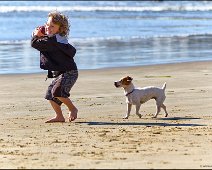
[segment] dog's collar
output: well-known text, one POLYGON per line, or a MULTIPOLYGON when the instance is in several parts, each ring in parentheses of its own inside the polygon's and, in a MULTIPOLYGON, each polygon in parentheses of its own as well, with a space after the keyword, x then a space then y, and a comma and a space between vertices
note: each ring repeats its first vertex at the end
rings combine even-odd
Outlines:
POLYGON ((133 90, 125 95, 126 96, 127 96, 132 93, 134 93, 132 92, 136 89, 133 89, 133 90))

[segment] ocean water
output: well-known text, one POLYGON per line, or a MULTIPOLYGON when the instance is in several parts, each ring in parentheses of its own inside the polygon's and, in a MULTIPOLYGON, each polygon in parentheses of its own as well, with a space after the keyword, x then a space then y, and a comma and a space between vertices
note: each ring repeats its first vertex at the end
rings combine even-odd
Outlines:
POLYGON ((211 60, 212 56, 212 1, 167 1, 162 1, 48 1, 0 1, 0 74, 11 73, 28 73, 45 72, 39 68, 39 52, 30 46, 31 34, 35 27, 42 25, 46 22, 48 13, 51 11, 57 10, 68 16, 71 25, 69 42, 75 46, 77 50, 75 60, 79 69, 94 69, 112 67, 137 66, 168 63, 172 63, 192 61, 204 61, 211 60))

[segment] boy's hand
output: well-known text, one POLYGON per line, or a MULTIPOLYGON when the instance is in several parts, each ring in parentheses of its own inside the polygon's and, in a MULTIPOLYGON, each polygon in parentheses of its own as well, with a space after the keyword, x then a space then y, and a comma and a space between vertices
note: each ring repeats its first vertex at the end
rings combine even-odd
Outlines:
POLYGON ((41 33, 43 32, 42 27, 43 26, 40 26, 36 28, 33 33, 35 37, 36 36, 41 37, 45 35, 46 34, 41 33))

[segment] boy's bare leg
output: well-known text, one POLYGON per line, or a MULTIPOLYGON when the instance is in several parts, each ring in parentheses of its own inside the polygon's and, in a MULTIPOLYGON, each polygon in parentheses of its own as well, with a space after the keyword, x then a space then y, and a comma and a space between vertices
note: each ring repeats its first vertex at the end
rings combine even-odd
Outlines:
POLYGON ((51 105, 53 108, 56 114, 57 115, 44 123, 62 122, 65 122, 65 119, 62 113, 62 111, 60 105, 59 105, 53 101, 51 100, 49 100, 51 105))
POLYGON ((77 117, 78 109, 74 106, 72 102, 69 98, 57 97, 57 98, 67 106, 69 110, 69 119, 68 117, 69 121, 74 121, 77 117))

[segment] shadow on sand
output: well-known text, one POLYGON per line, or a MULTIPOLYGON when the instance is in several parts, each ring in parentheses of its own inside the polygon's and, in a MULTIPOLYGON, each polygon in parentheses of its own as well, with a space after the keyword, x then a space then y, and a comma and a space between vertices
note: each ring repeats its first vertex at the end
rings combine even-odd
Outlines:
POLYGON ((169 117, 165 118, 156 118, 159 120, 190 120, 195 119, 199 119, 201 118, 189 117, 169 117))
MULTIPOLYGON (((134 125, 147 126, 175 126, 180 127, 181 125, 181 127, 198 126, 205 126, 207 125, 199 124, 183 123, 150 123, 152 122, 147 123, 143 122, 98 122, 93 121, 89 122, 75 122, 80 124, 97 125, 126 125, 130 126, 128 125, 136 126, 134 125)), ((180 117, 173 117, 171 118, 158 118, 155 120, 182 120, 197 119, 201 119, 199 118, 180 117)))

